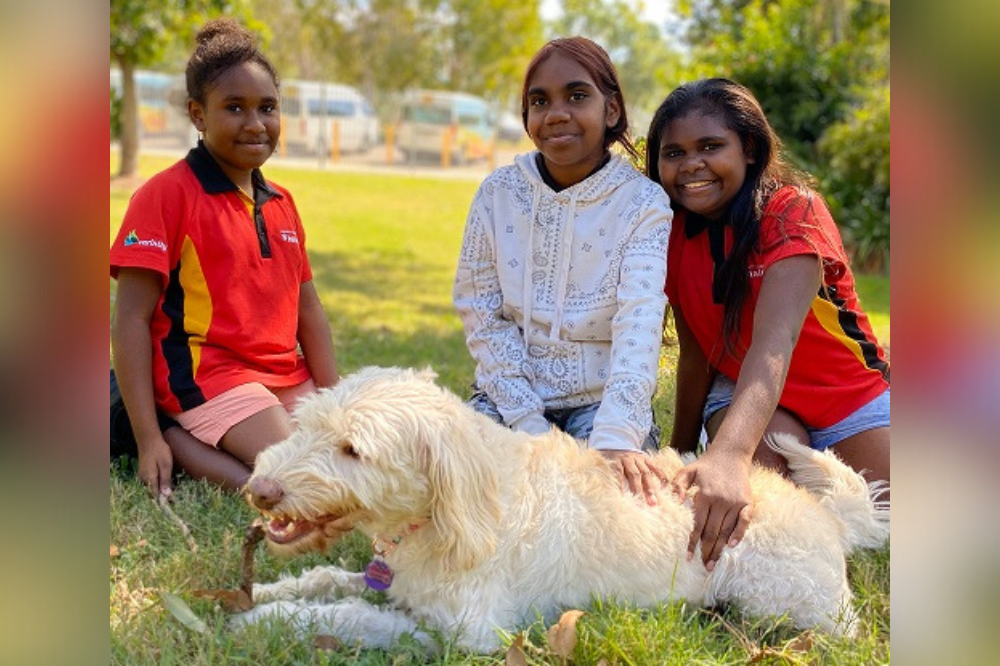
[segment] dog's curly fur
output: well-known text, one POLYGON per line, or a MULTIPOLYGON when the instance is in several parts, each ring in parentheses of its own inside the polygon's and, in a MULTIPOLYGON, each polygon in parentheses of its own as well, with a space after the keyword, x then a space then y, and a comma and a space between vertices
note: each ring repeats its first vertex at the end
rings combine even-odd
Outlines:
MULTIPOLYGON (((368 367, 301 403, 294 435, 260 454, 246 496, 272 521, 269 536, 275 550, 286 554, 325 548, 353 526, 383 543, 402 538, 386 559, 395 574, 388 608, 379 608, 356 596, 364 588, 363 575, 325 566, 254 589, 255 600, 269 601, 236 618, 239 625, 269 617, 288 617, 300 627, 375 646, 388 646, 405 632, 432 646, 429 630, 469 650, 487 652, 500 647, 500 629, 511 631, 542 616, 552 620, 562 608, 586 606, 595 596, 645 606, 682 599, 705 607, 727 601, 754 615, 787 615, 796 625, 847 634, 855 630, 856 616, 846 575, 845 556, 858 547, 878 547, 889 538, 888 507, 877 500, 879 492, 830 453, 816 453, 780 435, 771 445, 789 460, 795 485, 770 471, 755 467, 751 481, 755 500, 754 520, 741 544, 724 550, 713 572, 707 572, 698 555, 690 562, 684 556, 693 521, 690 508, 663 489, 654 508, 620 489, 620 483, 602 457, 556 429, 541 437, 516 433, 473 411, 452 393, 435 385, 433 372, 368 367)), ((663 450, 654 460, 670 475, 683 465, 673 450, 663 450)))

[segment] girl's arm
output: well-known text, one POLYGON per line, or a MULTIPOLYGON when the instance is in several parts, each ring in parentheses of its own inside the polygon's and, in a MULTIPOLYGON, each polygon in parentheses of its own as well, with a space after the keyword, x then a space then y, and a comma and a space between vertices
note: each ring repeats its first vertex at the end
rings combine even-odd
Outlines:
POLYGON ((700 540, 703 560, 711 571, 725 545, 735 546, 743 537, 751 519, 753 509, 749 477, 753 456, 777 407, 793 352, 806 315, 820 285, 820 261, 816 255, 796 255, 776 262, 766 270, 754 313, 753 338, 741 367, 732 402, 714 439, 702 457, 682 470, 674 482, 678 492, 683 493, 694 483, 700 488, 694 498, 694 528, 688 546, 689 559, 700 540))
POLYGON ((679 346, 679 355, 676 374, 675 405, 674 423, 670 445, 681 452, 692 452, 696 450, 702 427, 702 414, 708 393, 715 374, 689 326, 678 305, 672 305, 679 346))
MULTIPOLYGON (((462 322, 470 355, 476 363, 476 379, 478 387, 485 392, 496 405, 508 426, 535 434, 547 432, 550 426, 544 417, 544 403, 535 391, 529 376, 525 338, 517 323, 504 315, 504 295, 496 262, 491 215, 480 202, 485 197, 482 186, 475 198, 468 217, 453 286, 453 303, 462 322)), ((531 322, 524 322, 526 328, 531 322)))
POLYGON ((328 319, 312 280, 301 283, 300 293, 297 337, 313 380, 318 387, 331 387, 339 381, 339 377, 331 331, 328 319))
MULTIPOLYGON (((663 287, 667 276, 667 259, 672 213, 662 192, 654 190, 656 194, 638 217, 624 245, 615 290, 617 309, 610 324, 610 357, 600 405, 595 415, 589 446, 598 450, 639 450, 652 425, 650 405, 657 385, 659 361, 663 335, 663 323, 667 300, 663 287)), ((606 260, 595 258, 589 268, 598 275, 607 270, 606 260)))
POLYGON ((645 496, 647 503, 654 506, 656 493, 669 478, 639 448, 652 427, 651 401, 657 385, 659 360, 663 334, 663 321, 667 301, 663 288, 666 280, 668 244, 673 214, 661 192, 656 191, 657 195, 641 215, 624 249, 616 292, 619 307, 611 322, 611 346, 607 380, 589 440, 589 446, 599 451, 623 480, 623 485, 634 494, 645 496))
POLYGON ((117 378, 137 443, 139 477, 154 495, 169 495, 173 462, 172 454, 162 435, 157 419, 152 379, 152 346, 150 328, 152 315, 162 292, 162 277, 152 270, 133 268, 121 268, 118 277, 115 317, 112 326, 112 344, 117 378))

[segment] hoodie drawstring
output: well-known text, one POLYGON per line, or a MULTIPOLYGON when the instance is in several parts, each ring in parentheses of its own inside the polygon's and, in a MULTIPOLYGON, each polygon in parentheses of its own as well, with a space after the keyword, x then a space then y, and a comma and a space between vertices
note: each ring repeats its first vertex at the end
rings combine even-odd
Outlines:
POLYGON ((555 308, 549 334, 549 339, 555 341, 560 339, 559 335, 568 285, 568 276, 572 254, 572 243, 574 235, 574 221, 579 190, 578 188, 573 187, 570 200, 566 212, 562 232, 561 245, 559 249, 560 258, 565 260, 559 262, 559 273, 555 293, 555 308))
POLYGON ((530 360, 529 339, 534 296, 532 279, 533 271, 533 244, 534 232, 538 214, 542 191, 540 182, 534 182, 533 187, 533 198, 530 215, 525 260, 523 283, 523 315, 524 319, 523 326, 523 331, 526 357, 525 362, 530 360))

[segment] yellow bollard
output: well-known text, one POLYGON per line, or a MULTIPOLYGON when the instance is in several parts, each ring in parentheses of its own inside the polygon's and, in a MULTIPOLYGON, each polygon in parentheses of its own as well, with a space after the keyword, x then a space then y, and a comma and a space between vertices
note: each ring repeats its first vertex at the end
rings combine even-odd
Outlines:
POLYGON ((341 152, 340 139, 340 123, 338 118, 331 121, 331 146, 330 144, 331 155, 330 153, 331 161, 335 163, 339 161, 341 152))
POLYGON ((394 138, 395 127, 393 123, 387 123, 385 127, 386 163, 390 165, 393 163, 394 155, 394 138))
POLYGON ((447 169, 451 163, 451 144, 452 132, 451 128, 442 130, 441 162, 441 167, 447 169))
POLYGON ((285 130, 286 125, 284 115, 279 118, 280 135, 279 136, 279 156, 284 158, 287 154, 287 150, 285 130))

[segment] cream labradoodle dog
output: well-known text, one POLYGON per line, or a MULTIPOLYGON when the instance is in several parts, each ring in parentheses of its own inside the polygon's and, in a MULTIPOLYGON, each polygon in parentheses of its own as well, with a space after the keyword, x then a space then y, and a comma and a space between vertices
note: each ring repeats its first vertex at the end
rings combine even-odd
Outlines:
MULTIPOLYGON (((429 646, 436 644, 431 632, 468 650, 487 652, 501 647, 501 630, 512 631, 542 617, 553 620, 563 608, 587 606, 596 596, 647 607, 680 599, 705 607, 726 601, 753 615, 787 615, 796 625, 850 634, 857 620, 846 575, 845 556, 859 547, 878 547, 889 537, 889 508, 876 500, 879 492, 832 455, 805 449, 789 438, 777 438, 772 446, 789 459, 796 486, 768 471, 758 468, 751 479, 756 503, 752 524, 739 546, 725 549, 713 572, 706 571, 699 556, 688 562, 685 555, 693 518, 689 507, 662 490, 655 507, 620 489, 620 483, 602 457, 556 429, 541 437, 514 432, 473 411, 452 393, 435 385, 432 371, 367 368, 304 401, 296 413, 297 431, 287 440, 261 452, 247 490, 248 500, 268 518, 267 536, 274 551, 290 554, 325 548, 354 526, 372 538, 376 555, 364 574, 325 566, 254 588, 255 601, 264 602, 236 619, 237 625, 274 617, 286 618, 300 628, 385 648, 406 632, 429 646), (391 605, 379 608, 356 596, 366 585, 387 590, 391 605)), ((674 451, 664 450, 655 461, 666 472, 673 475, 683 464, 674 451)))

